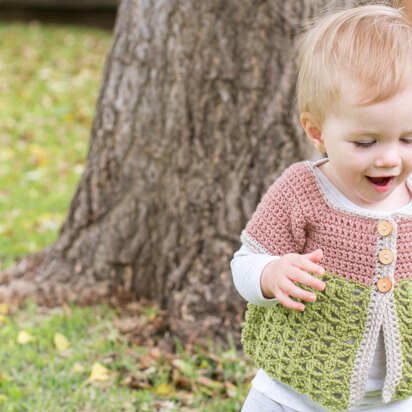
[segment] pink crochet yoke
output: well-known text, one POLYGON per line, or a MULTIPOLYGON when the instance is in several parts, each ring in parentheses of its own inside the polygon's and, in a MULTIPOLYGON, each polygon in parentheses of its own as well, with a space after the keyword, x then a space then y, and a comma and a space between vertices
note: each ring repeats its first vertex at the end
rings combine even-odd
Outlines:
POLYGON ((388 217, 394 228, 390 236, 380 236, 376 226, 383 220, 375 216, 348 211, 330 203, 323 192, 309 162, 298 162, 289 167, 275 183, 271 186, 248 223, 242 236, 242 241, 258 251, 280 256, 289 253, 307 253, 321 247, 324 255, 321 264, 327 272, 370 287, 375 279, 390 271, 394 282, 412 278, 412 216, 394 214, 388 217), (379 264, 379 254, 383 249, 388 250, 393 254, 393 261, 388 264, 379 264), (377 277, 377 271, 382 273, 377 277))

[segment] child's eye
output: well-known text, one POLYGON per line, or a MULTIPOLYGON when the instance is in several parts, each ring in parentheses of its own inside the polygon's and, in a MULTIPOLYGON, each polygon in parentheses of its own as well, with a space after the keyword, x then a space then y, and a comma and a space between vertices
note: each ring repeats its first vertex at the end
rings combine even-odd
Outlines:
POLYGON ((366 148, 371 146, 376 142, 374 141, 370 141, 366 142, 354 142, 354 145, 357 147, 366 148))
POLYGON ((412 144, 412 138, 403 138, 400 140, 404 143, 408 144, 412 144))

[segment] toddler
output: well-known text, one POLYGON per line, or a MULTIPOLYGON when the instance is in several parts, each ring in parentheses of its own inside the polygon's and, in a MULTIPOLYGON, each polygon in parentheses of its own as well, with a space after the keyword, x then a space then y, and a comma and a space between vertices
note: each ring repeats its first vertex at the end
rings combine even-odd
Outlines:
POLYGON ((244 352, 260 367, 243 407, 242 412, 297 411, 412 411, 412 201, 412 26, 400 10, 381 5, 369 5, 341 11, 322 17, 304 36, 300 45, 299 72, 297 91, 301 123, 309 139, 326 158, 316 162, 305 161, 292 164, 269 188, 241 235, 242 246, 230 262, 236 289, 249 302, 242 334, 244 352))

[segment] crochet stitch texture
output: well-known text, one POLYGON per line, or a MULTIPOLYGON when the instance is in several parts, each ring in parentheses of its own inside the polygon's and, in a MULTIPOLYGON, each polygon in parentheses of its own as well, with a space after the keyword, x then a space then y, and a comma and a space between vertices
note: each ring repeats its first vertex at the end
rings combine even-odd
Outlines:
POLYGON ((289 167, 267 192, 241 235, 242 242, 257 253, 266 253, 279 256, 289 253, 307 253, 321 247, 325 256, 321 262, 327 273, 321 278, 327 283, 324 292, 312 291, 318 295, 315 303, 305 302, 305 312, 292 311, 280 305, 265 307, 249 304, 242 333, 242 341, 245 353, 271 377, 305 394, 326 408, 332 410, 346 410, 354 406, 363 396, 379 333, 382 327, 387 361, 385 382, 382 395, 384 402, 412 396, 412 251, 412 216, 396 213, 384 219, 393 229, 390 234, 380 235, 377 225, 383 221, 372 214, 351 212, 330 204, 320 187, 310 162, 300 162, 289 167), (377 286, 378 279, 387 280, 392 287, 383 292, 377 286), (382 263, 379 252, 393 256, 382 263))

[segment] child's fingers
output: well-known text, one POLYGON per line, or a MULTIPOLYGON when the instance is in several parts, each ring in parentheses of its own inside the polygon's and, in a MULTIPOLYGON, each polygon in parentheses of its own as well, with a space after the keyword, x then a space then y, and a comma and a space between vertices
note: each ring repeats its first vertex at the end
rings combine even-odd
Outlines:
POLYGON ((295 283, 300 283, 309 287, 322 291, 324 290, 326 286, 324 282, 311 275, 302 269, 296 268, 295 269, 290 271, 288 278, 295 283))
POLYGON ((296 262, 294 262, 296 266, 303 270, 303 271, 310 272, 315 274, 322 275, 326 272, 325 271, 323 267, 315 263, 306 256, 308 255, 300 255, 302 256, 298 256, 298 258, 296 262))
POLYGON ((286 293, 281 290, 279 290, 276 296, 277 299, 280 304, 289 309, 300 311, 304 311, 304 306, 302 303, 292 300, 286 293))
POLYGON ((292 282, 288 281, 283 287, 282 291, 288 295, 296 298, 304 300, 310 302, 315 302, 316 300, 316 296, 313 292, 307 291, 304 290, 297 286, 292 282))
POLYGON ((310 253, 301 256, 305 256, 312 261, 316 263, 320 261, 323 257, 323 253, 322 249, 316 249, 316 250, 310 253))

